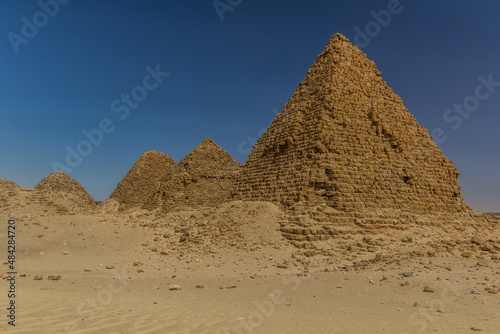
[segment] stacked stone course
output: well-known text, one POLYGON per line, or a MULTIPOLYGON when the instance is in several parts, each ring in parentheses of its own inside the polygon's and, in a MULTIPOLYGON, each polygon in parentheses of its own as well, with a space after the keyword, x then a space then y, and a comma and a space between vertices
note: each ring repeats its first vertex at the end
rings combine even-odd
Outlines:
POLYGON ((140 208, 149 198, 156 188, 159 182, 166 179, 175 169, 176 165, 175 160, 163 153, 155 151, 147 151, 141 155, 123 179, 119 183, 109 198, 117 200, 120 205, 120 209, 140 208))
POLYGON ((299 202, 311 207, 323 204, 346 213, 374 209, 393 208, 412 213, 451 212, 466 212, 471 210, 463 200, 457 178, 459 174, 453 164, 441 152, 428 133, 405 108, 400 98, 387 86, 373 62, 344 36, 338 34, 333 36, 283 110, 275 119, 264 135, 260 138, 243 167, 236 189, 236 198, 247 200, 267 200, 289 208, 299 202))
POLYGON ((87 192, 83 186, 75 180, 63 172, 59 171, 51 174, 46 177, 39 182, 32 191, 32 198, 40 204, 53 204, 60 208, 60 211, 75 212, 89 211, 95 209, 95 203, 92 197, 87 192))

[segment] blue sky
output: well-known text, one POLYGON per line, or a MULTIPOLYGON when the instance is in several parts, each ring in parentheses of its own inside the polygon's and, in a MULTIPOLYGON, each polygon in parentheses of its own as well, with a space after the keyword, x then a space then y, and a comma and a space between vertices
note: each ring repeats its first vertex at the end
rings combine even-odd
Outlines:
POLYGON ((482 79, 500 83, 499 2, 491 0, 477 1, 454 0, 440 1, 321 1, 219 0, 219 14, 211 1, 107 1, 59 0, 25 1, 1 0, 0 8, 0 177, 14 181, 23 187, 32 187, 53 171, 53 161, 66 165, 67 147, 87 153, 80 161, 73 160, 70 175, 82 184, 97 201, 106 199, 139 156, 147 150, 159 150, 179 161, 206 137, 211 138, 240 162, 244 162, 252 143, 288 100, 332 35, 339 32, 358 44, 377 65, 383 76, 420 123, 432 132, 442 128, 439 145, 461 172, 460 183, 466 201, 479 211, 500 211, 500 157, 498 153, 500 114, 500 86, 484 87, 477 92, 482 79), (83 129, 95 135, 92 147, 78 146, 85 138, 83 129), (103 121, 106 132, 101 137, 92 129, 99 129, 103 121), (466 103, 469 110, 453 111, 454 106, 466 103), (141 102, 126 101, 127 95, 136 97, 141 102), (367 34, 369 41, 360 37, 359 31, 367 34), (156 81, 150 72, 161 72, 156 81), (379 24, 372 13, 380 13, 379 24))

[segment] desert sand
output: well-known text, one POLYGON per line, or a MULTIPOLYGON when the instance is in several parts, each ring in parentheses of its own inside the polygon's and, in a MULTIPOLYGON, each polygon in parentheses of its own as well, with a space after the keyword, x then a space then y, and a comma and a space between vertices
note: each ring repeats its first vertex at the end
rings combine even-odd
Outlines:
MULTIPOLYGON (((268 202, 238 202, 226 203, 222 208, 186 211, 159 217, 152 216, 146 211, 137 211, 133 214, 111 214, 97 211, 92 214, 22 214, 29 204, 8 213, 20 217, 17 221, 17 317, 15 330, 4 321, 0 325, 1 332, 30 333, 418 333, 467 333, 479 328, 486 333, 497 333, 500 326, 500 297, 498 290, 500 275, 500 262, 497 256, 481 251, 473 251, 465 257, 460 255, 418 256, 394 255, 383 249, 376 252, 387 259, 363 263, 347 260, 330 263, 304 255, 306 251, 295 248, 281 235, 279 221, 284 213, 268 202), (203 234, 202 225, 189 225, 197 215, 218 220, 214 227, 221 232, 203 234), (191 233, 201 232, 199 239, 181 241, 183 224, 189 226, 191 233), (60 275, 60 280, 48 280, 49 275, 60 275), (426 286, 430 287, 436 292, 423 292, 426 286)), ((6 291, 7 281, 3 279, 1 305, 7 305, 6 291)), ((7 245, 7 235, 1 233, 0 244, 7 245)), ((2 221, 9 219, 7 213, 1 212, 2 221)), ((4 263, 2 272, 9 271, 4 263)), ((359 252, 354 257, 366 255, 359 252)))

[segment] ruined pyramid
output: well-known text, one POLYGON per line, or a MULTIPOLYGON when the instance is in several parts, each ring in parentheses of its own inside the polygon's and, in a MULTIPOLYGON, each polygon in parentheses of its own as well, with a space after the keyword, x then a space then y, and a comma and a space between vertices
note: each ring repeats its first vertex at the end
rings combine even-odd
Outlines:
POLYGON ((52 203, 60 207, 66 208, 70 212, 74 212, 91 210, 95 208, 95 203, 92 197, 87 192, 83 186, 72 178, 63 172, 59 171, 49 175, 40 181, 33 190, 34 199, 38 197, 41 202, 48 205, 52 203))
POLYGON ((18 194, 21 188, 15 183, 11 181, 6 179, 0 178, 0 211, 4 208, 8 207, 10 205, 10 201, 18 194))
POLYGON ((386 212, 399 212, 415 214, 463 213, 473 213, 472 209, 464 202, 458 182, 458 172, 451 161, 447 159, 424 127, 419 124, 404 105, 401 99, 382 78, 374 63, 357 47, 350 43, 346 37, 336 33, 330 40, 288 102, 256 144, 242 168, 235 194, 236 199, 270 201, 287 208, 327 207, 332 216, 345 217, 372 217, 374 212, 383 219, 386 212))
POLYGON ((223 203, 229 200, 230 196, 234 190, 235 183, 239 170, 240 164, 237 162, 225 151, 212 140, 207 137, 195 148, 177 164, 174 171, 161 182, 144 207, 148 209, 160 207, 165 211, 170 211, 181 208, 190 208, 201 206, 215 206, 223 203))
POLYGON ((11 181, 6 179, 0 178, 0 195, 5 192, 10 192, 15 193, 19 191, 20 187, 15 183, 11 181))
POLYGON ((122 209, 126 209, 134 207, 141 207, 155 190, 158 182, 167 177, 175 169, 176 163, 171 157, 163 153, 155 151, 147 151, 140 156, 125 176, 119 183, 109 198, 116 200, 122 209))

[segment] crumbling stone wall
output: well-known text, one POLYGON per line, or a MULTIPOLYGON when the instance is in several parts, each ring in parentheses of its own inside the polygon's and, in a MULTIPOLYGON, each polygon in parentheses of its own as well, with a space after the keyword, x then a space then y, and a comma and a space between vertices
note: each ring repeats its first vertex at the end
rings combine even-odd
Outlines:
POLYGON ((448 212, 473 212, 463 200, 458 182, 459 173, 434 142, 426 129, 420 125, 404 106, 400 97, 389 88, 374 64, 363 52, 342 35, 336 34, 331 39, 291 98, 274 120, 268 130, 258 141, 244 165, 237 183, 235 199, 270 201, 289 208, 299 203, 312 207, 324 204, 342 212, 355 212, 388 208, 415 213, 448 212))
POLYGON ((156 207, 160 207, 165 211, 171 211, 179 209, 202 206, 215 206, 228 201, 235 187, 235 181, 239 171, 240 164, 234 160, 231 156, 208 137, 179 162, 175 168, 163 181, 158 184, 156 189, 143 208, 151 209, 156 207))
POLYGON ((173 172, 176 166, 175 160, 163 153, 155 151, 149 151, 142 154, 125 176, 119 183, 111 195, 110 199, 116 199, 122 208, 126 209, 136 207, 141 207, 148 199, 155 190, 158 182, 167 178, 170 173, 173 172))
POLYGON ((49 175, 40 181, 35 187, 32 192, 33 199, 38 201, 43 204, 53 203, 68 210, 68 212, 78 212, 87 211, 95 209, 95 203, 93 199, 81 184, 63 172, 59 171, 49 175))

